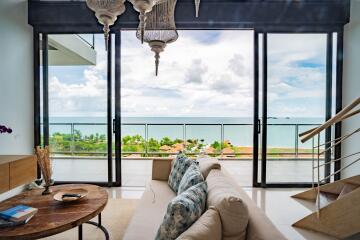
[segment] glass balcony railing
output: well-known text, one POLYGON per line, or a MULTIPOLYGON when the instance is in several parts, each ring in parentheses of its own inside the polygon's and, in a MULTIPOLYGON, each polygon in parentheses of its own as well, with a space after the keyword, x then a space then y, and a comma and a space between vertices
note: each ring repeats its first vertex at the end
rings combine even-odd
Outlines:
MULTIPOLYGON (((138 124, 126 123, 121 126, 121 150, 122 158, 135 159, 157 157, 166 157, 174 155, 181 151, 189 155, 197 155, 201 153, 222 158, 231 159, 252 159, 253 149, 253 124, 150 124, 144 123, 138 124)), ((52 154, 56 156, 71 157, 83 156, 90 157, 101 157, 105 158, 107 154, 107 123, 50 123, 50 146, 52 154)), ((310 124, 268 124, 267 153, 268 159, 311 159, 314 143, 310 143, 302 144, 298 137, 298 133, 312 128, 318 125, 310 124)), ((114 143, 112 148, 115 149, 114 143)))

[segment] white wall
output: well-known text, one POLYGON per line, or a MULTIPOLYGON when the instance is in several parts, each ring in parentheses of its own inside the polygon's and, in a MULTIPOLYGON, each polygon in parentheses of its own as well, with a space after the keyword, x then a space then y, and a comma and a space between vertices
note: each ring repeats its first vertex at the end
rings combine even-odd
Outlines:
MULTIPOLYGON (((360 96, 360 0, 351 0, 351 8, 350 23, 345 26, 344 39, 344 59, 343 90, 343 106, 346 106, 356 98, 360 96)), ((352 137, 342 145, 343 156, 360 151, 360 134, 352 137)), ((360 127, 360 115, 344 121, 342 131, 344 135, 360 127)), ((357 163, 342 172, 342 178, 344 178, 360 174, 360 162, 357 163)), ((352 158, 346 161, 342 161, 342 165, 344 166, 350 163, 354 158, 352 158)))
POLYGON ((12 135, 6 134, 0 134, 0 155, 9 154, 31 154, 33 151, 33 40, 32 27, 27 24, 27 0, 1 0, 0 3, 0 124, 11 127, 13 131, 12 135))

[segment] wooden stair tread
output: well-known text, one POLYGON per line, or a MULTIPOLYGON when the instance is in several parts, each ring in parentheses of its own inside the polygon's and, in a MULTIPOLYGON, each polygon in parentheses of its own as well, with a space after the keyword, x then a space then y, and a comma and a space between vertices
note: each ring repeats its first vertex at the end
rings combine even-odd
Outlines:
POLYGON ((338 197, 338 199, 342 198, 345 195, 351 192, 359 187, 358 185, 350 184, 351 183, 348 183, 344 184, 344 186, 338 197))
MULTIPOLYGON (((341 194, 341 193, 343 189, 346 184, 350 184, 360 186, 360 175, 358 175, 346 179, 342 179, 337 181, 320 186, 320 191, 323 192, 335 194, 341 194)), ((316 202, 317 194, 317 187, 310 189, 303 192, 301 192, 292 196, 294 198, 296 198, 309 201, 316 202)))
MULTIPOLYGON (((356 183, 360 180, 360 175, 358 175, 347 179, 343 179, 320 187, 320 192, 319 196, 320 202, 320 212, 314 212, 293 224, 294 227, 321 232, 340 239, 344 239, 359 233, 360 225, 360 205, 358 204, 360 201, 360 186, 356 183)), ((317 192, 316 188, 298 194, 293 197, 310 201, 314 196, 317 200, 317 192)))
MULTIPOLYGON (((319 198, 320 202, 320 208, 322 208, 328 205, 332 202, 337 200, 339 196, 338 194, 329 193, 325 192, 320 192, 320 197, 316 199, 318 200, 319 198)), ((316 203, 317 205, 317 200, 316 203)))

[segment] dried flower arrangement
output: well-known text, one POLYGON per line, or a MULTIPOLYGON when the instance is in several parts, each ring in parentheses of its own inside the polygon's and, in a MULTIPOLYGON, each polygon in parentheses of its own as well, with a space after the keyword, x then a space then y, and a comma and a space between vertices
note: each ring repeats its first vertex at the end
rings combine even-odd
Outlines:
POLYGON ((48 146, 44 146, 46 147, 42 149, 39 145, 35 148, 35 152, 37 157, 37 161, 40 167, 42 173, 43 179, 45 183, 45 189, 43 193, 42 192, 43 195, 50 194, 51 192, 50 188, 51 184, 52 166, 51 161, 49 155, 49 148, 48 146))
POLYGON ((7 127, 3 125, 0 125, 0 134, 5 133, 11 134, 12 133, 12 129, 7 127))

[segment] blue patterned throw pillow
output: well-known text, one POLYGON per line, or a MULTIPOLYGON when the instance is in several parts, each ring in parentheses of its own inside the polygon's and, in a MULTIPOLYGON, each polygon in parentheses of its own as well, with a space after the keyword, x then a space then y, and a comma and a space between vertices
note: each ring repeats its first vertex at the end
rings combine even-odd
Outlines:
POLYGON ((207 182, 202 182, 191 187, 187 190, 176 197, 168 204, 167 211, 165 215, 162 223, 159 228, 155 240, 171 240, 175 239, 184 232, 201 216, 205 209, 207 190, 207 182))
POLYGON ((186 171, 180 182, 177 194, 180 194, 188 189, 188 188, 204 181, 204 179, 200 171, 200 170, 199 166, 197 162, 193 162, 190 166, 186 171))
POLYGON ((168 179, 168 183, 172 190, 176 193, 178 192, 179 185, 182 178, 186 171, 193 162, 194 161, 186 157, 186 155, 181 153, 182 154, 178 154, 171 169, 171 171, 168 179))

